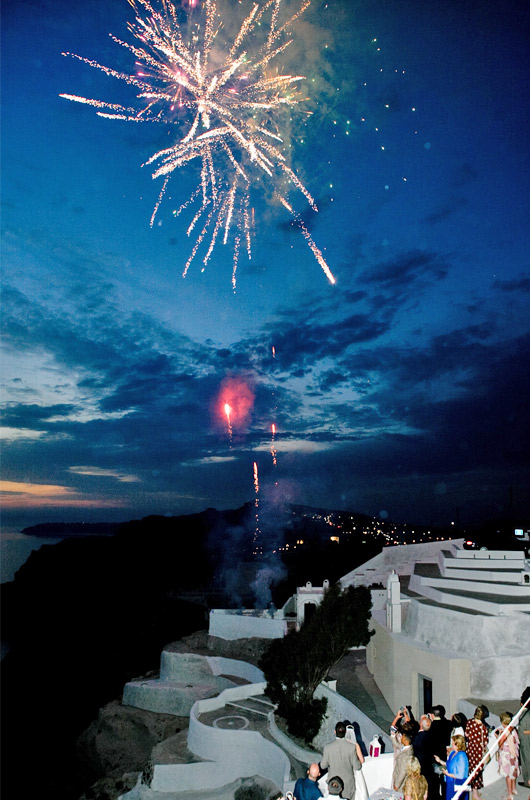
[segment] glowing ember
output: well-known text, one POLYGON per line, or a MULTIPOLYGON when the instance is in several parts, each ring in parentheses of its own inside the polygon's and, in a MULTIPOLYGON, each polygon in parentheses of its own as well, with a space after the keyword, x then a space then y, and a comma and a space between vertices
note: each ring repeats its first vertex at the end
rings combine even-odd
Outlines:
POLYGON ((254 393, 247 378, 231 376, 224 379, 212 409, 218 425, 227 426, 230 442, 235 431, 242 432, 246 428, 250 421, 254 400, 254 393))

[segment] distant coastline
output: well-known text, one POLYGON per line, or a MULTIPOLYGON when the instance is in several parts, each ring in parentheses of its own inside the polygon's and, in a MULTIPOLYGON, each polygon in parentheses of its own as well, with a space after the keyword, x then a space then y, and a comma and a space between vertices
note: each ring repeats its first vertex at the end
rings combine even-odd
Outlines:
POLYGON ((24 528, 21 533, 25 535, 39 537, 57 537, 64 538, 73 536, 77 536, 100 535, 98 536, 114 535, 117 531, 122 523, 73 523, 54 522, 50 523, 42 523, 24 528))
POLYGON ((66 538, 93 536, 110 536, 115 534, 121 523, 43 523, 24 528, 22 531, 2 531, 0 542, 0 583, 6 583, 12 581, 17 571, 27 560, 32 552, 44 545, 54 545, 66 538))

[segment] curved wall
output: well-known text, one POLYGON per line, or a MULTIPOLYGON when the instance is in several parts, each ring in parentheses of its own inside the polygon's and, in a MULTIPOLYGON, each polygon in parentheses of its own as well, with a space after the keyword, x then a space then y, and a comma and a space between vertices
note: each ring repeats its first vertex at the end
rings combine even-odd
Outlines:
POLYGON ((206 657, 211 670, 214 675, 227 675, 239 677, 249 681, 249 683, 262 683, 264 680, 264 674, 258 667, 244 661, 222 657, 206 657))
POLYGON ((266 739, 258 731, 220 729, 205 725, 198 718, 200 714, 223 707, 226 703, 264 693, 265 683, 259 683, 225 690, 218 697, 196 702, 191 710, 188 734, 188 747, 195 754, 210 761, 204 763, 185 765, 155 765, 151 788, 156 791, 174 791, 177 785, 180 791, 218 788, 232 782, 238 778, 259 775, 272 781, 283 791, 284 783, 289 779, 290 763, 286 754, 278 746, 266 739))

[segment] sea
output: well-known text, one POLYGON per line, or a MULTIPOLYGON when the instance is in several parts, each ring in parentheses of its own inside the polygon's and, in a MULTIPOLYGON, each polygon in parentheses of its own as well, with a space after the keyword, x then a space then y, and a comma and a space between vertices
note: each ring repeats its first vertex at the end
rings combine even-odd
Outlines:
POLYGON ((3 529, 0 535, 0 582, 5 583, 13 580, 16 572, 26 561, 33 550, 39 549, 42 545, 49 544, 56 544, 61 541, 64 537, 56 537, 34 536, 24 534, 16 531, 12 531, 3 529))

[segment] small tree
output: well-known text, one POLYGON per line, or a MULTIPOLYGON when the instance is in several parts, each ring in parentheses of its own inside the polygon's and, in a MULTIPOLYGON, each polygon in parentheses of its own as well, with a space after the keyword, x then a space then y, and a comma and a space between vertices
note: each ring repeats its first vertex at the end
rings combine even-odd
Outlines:
POLYGON ((337 584, 328 589, 309 621, 303 623, 299 631, 292 631, 282 639, 274 640, 260 661, 267 683, 267 692, 270 698, 278 707, 278 712, 286 721, 289 732, 310 743, 318 732, 327 706, 327 700, 314 698, 314 693, 319 684, 326 678, 330 668, 342 658, 351 646, 367 645, 372 634, 368 629, 371 606, 371 593, 366 587, 349 587, 344 590, 337 584))

